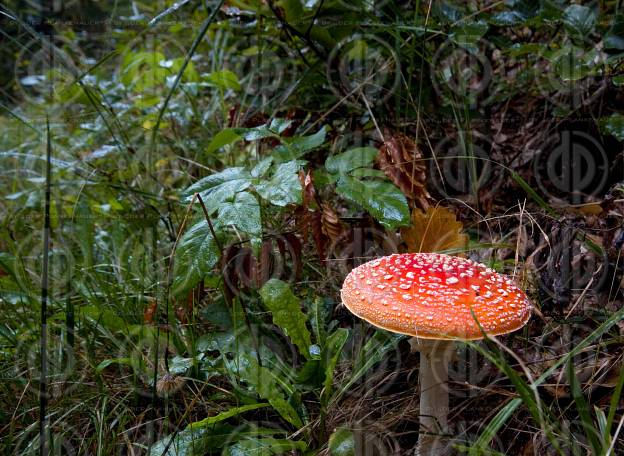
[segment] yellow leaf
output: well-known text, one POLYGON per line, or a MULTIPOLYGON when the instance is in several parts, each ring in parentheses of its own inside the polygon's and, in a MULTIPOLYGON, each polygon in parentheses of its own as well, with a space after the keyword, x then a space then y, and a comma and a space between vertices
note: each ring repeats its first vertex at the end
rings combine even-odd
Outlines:
POLYGON ((419 209, 414 209, 411 216, 412 222, 412 226, 401 230, 402 236, 408 247, 408 252, 437 252, 455 249, 465 249, 469 239, 467 235, 463 233, 463 224, 456 220, 455 214, 445 207, 441 206, 428 208, 426 213, 419 209))

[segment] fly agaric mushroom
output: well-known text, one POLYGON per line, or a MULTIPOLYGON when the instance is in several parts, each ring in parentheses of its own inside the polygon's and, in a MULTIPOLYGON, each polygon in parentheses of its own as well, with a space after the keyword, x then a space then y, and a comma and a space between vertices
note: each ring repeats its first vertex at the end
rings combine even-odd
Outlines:
POLYGON ((482 264, 464 258, 432 253, 407 253, 388 256, 365 263, 352 270, 345 279, 341 292, 342 302, 352 313, 377 327, 393 332, 414 336, 411 341, 413 348, 417 347, 421 357, 419 375, 420 389, 420 432, 417 453, 422 456, 441 455, 441 441, 434 435, 447 433, 448 393, 446 386, 448 375, 448 359, 454 340, 468 340, 483 339, 484 333, 490 336, 505 334, 516 330, 525 325, 531 315, 531 305, 526 296, 507 276, 500 274, 482 264))

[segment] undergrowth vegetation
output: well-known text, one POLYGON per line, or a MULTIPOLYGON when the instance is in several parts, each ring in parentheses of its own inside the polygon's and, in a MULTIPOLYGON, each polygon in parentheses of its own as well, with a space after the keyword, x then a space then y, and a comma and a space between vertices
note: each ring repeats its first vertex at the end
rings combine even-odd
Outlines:
POLYGON ((341 282, 352 268, 375 257, 400 252, 436 251, 466 256, 512 276, 529 295, 536 311, 523 331, 481 342, 459 342, 450 370, 450 440, 457 455, 614 455, 624 453, 622 252, 624 243, 624 15, 619 1, 393 2, 325 1, 165 1, 68 2, 65 9, 9 0, 1 5, 0 124, 0 454, 38 455, 41 370, 41 313, 47 315, 46 433, 50 454, 110 455, 354 455, 411 454, 418 439, 417 353, 411 353, 407 339, 353 318, 340 303, 341 282), (47 181, 50 185, 50 244, 44 244, 47 181), (41 301, 45 257, 49 258, 47 300, 41 301))

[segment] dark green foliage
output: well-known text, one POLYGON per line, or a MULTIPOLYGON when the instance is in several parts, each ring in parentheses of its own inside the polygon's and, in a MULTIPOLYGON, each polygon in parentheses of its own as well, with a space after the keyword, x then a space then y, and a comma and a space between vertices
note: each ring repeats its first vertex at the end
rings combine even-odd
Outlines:
MULTIPOLYGON (((38 443, 30 425, 37 420, 38 352, 46 141, 45 118, 50 118, 52 165, 49 329, 50 441, 70 445, 74 454, 227 455, 319 454, 356 455, 371 428, 394 444, 382 449, 388 454, 413 447, 418 435, 413 397, 418 356, 409 354, 405 337, 360 324, 341 306, 339 289, 347 271, 364 260, 404 249, 399 228, 409 226, 411 210, 423 203, 406 197, 404 182, 378 164, 378 151, 386 135, 404 134, 413 139, 421 155, 399 157, 391 170, 407 163, 422 167, 433 202, 451 208, 470 231, 470 256, 520 277, 541 313, 524 333, 509 338, 510 352, 491 342, 467 345, 496 368, 482 373, 492 384, 473 385, 485 398, 456 396, 457 448, 470 455, 497 454, 495 439, 510 439, 513 454, 589 452, 622 452, 620 404, 624 373, 602 378, 621 358, 621 272, 624 19, 621 2, 513 1, 500 2, 198 1, 124 2, 74 2, 46 13, 29 2, 7 1, 0 8, 0 312, 0 367, 3 380, 0 407, 0 454, 27 455, 38 443), (536 177, 541 154, 557 148, 547 141, 566 127, 593 137, 606 157, 608 182, 572 205, 536 177), (557 232, 572 228, 584 251, 608 258, 597 270, 607 275, 597 295, 563 279, 557 232), (557 340, 566 325, 582 328, 581 342, 551 359, 545 353, 550 335, 557 340), (596 357, 596 387, 575 370, 574 359, 584 349, 596 357), (557 374, 569 392, 559 398, 544 387, 557 374), (566 304, 587 310, 579 322, 566 304), (547 314, 549 301, 563 306, 554 317, 547 314), (528 447, 536 431, 545 446, 528 447), (537 264, 544 251, 553 256, 543 265, 537 264), (453 189, 467 175, 470 186, 453 189), (472 177, 487 168, 483 182, 472 177), (49 38, 56 49, 50 60, 49 38)), ((555 172, 566 164, 555 160, 545 170, 555 172)), ((576 256, 572 271, 587 258, 576 256)))

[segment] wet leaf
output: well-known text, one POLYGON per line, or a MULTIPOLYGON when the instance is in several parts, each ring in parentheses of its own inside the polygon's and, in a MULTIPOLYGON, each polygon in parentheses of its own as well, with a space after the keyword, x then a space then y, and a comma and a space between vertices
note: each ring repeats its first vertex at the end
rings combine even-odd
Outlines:
POLYGON ((566 30, 571 36, 581 40, 586 39, 591 32, 593 31, 596 20, 596 14, 590 7, 574 4, 567 7, 564 12, 563 21, 566 30))
POLYGON ((344 428, 338 428, 331 434, 329 441, 329 451, 331 456, 355 456, 355 440, 353 432, 351 430, 344 428))
POLYGON ((173 290, 175 294, 193 287, 206 275, 211 272, 214 267, 217 263, 219 258, 219 250, 214 238, 206 221, 202 220, 194 225, 183 234, 178 245, 175 253, 173 290))
POLYGON ((277 165, 273 174, 270 180, 263 181, 256 185, 256 190, 260 196, 276 206, 285 206, 291 203, 302 204, 302 190, 299 178, 299 170, 303 162, 297 160, 293 160, 288 162, 277 165))
POLYGON ((361 206, 366 210, 383 225, 389 228, 395 228, 409 223, 409 208, 405 197, 399 188, 388 182, 373 180, 360 180, 347 176, 342 176, 337 183, 336 191, 347 200, 361 206))
POLYGON ((288 284, 278 279, 271 279, 259 291, 265 306, 271 311, 274 323, 279 326, 298 348, 301 354, 308 358, 310 357, 309 350, 311 343, 310 333, 306 325, 306 317, 302 310, 298 299, 292 292, 288 284))
POLYGON ((262 228, 259 202, 256 197, 248 192, 240 192, 234 197, 233 201, 227 201, 222 204, 219 209, 219 224, 222 226, 233 225, 239 230, 249 235, 254 245, 259 246, 261 240, 262 228))
POLYGON ((330 173, 339 174, 345 174, 357 168, 367 167, 372 164, 377 154, 377 149, 370 147, 362 147, 348 150, 346 152, 328 157, 325 163, 325 167, 330 173))
POLYGON ((264 438, 247 438, 227 448, 223 451, 223 456, 264 456, 279 455, 288 452, 292 455, 295 450, 303 451, 307 448, 307 444, 303 441, 299 440, 264 438))
POLYGON ((208 213, 212 215, 226 200, 231 199, 233 195, 250 187, 251 183, 251 176, 249 172, 241 167, 226 168, 221 172, 210 175, 201 179, 183 191, 182 196, 185 201, 190 201, 195 193, 199 193, 208 210, 208 213))

